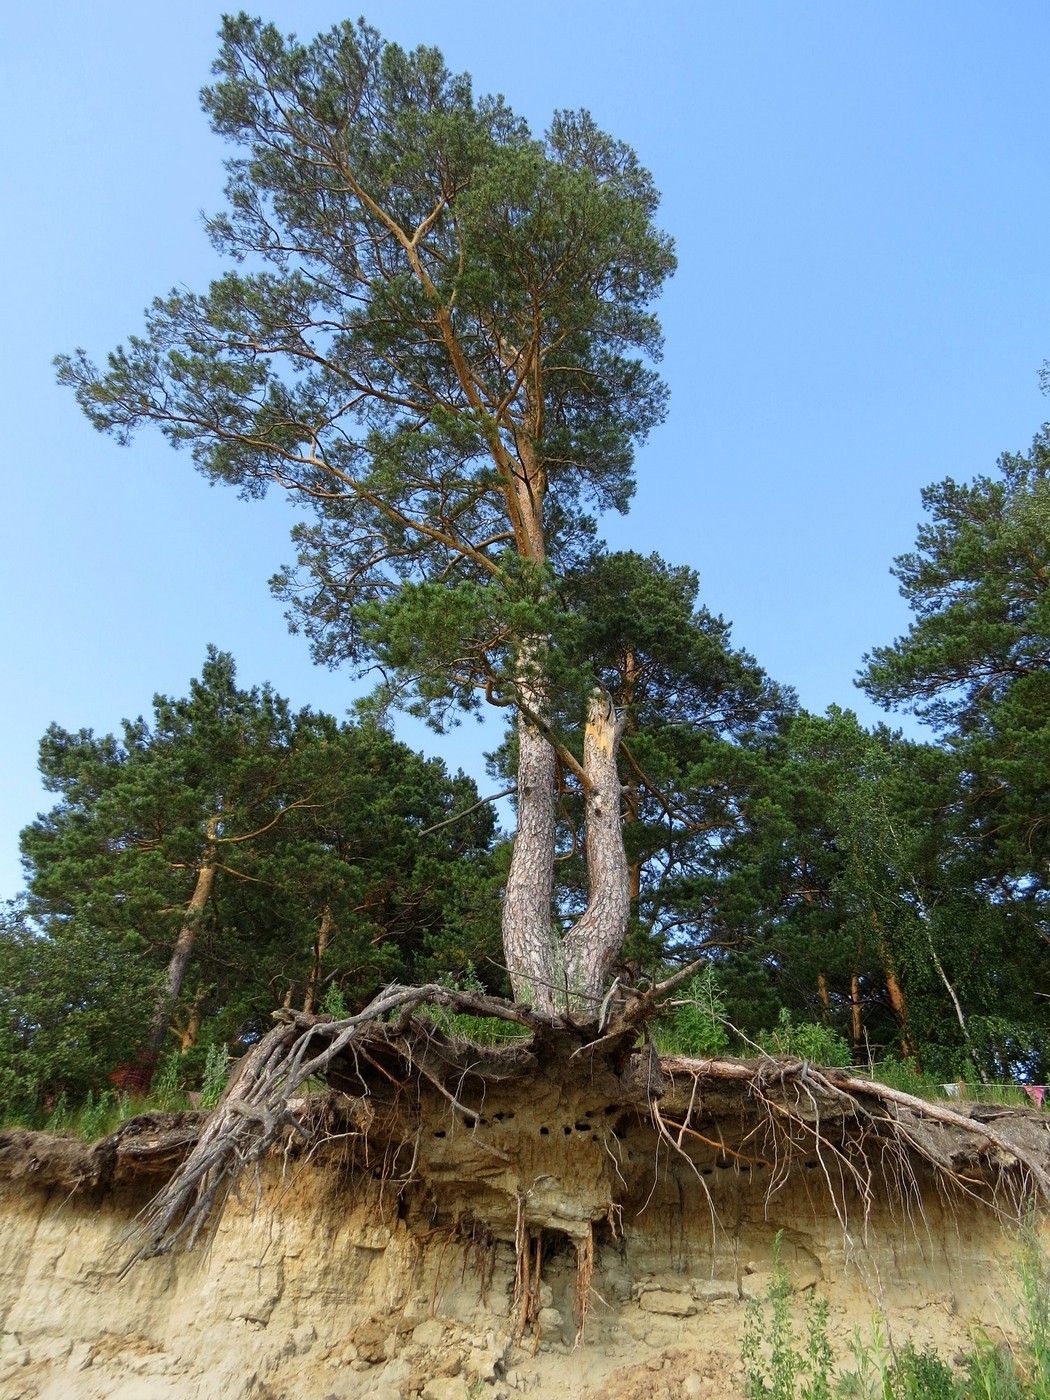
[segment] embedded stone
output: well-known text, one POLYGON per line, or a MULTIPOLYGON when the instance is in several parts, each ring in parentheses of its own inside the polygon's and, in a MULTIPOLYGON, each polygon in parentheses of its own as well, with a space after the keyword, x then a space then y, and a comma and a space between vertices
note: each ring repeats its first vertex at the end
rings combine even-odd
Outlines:
POLYGON ((697 1304, 689 1294, 660 1289, 645 1292, 640 1299, 640 1306, 645 1312, 663 1315, 682 1317, 693 1315, 698 1311, 697 1304))

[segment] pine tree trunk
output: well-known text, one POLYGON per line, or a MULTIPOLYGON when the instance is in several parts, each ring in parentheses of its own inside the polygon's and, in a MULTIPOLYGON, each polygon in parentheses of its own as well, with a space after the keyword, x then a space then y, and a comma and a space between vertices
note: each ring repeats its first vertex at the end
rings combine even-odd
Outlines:
POLYGON ((863 1030, 862 1007, 860 992, 860 980, 858 974, 854 973, 851 976, 851 1041, 854 1046, 860 1046, 863 1041, 863 1030))
POLYGON ((870 916, 890 1004, 899 1025, 902 1058, 906 1061, 912 1061, 921 1072, 921 1065, 916 1045, 911 1034, 906 1000, 898 978, 893 957, 877 912, 872 909, 870 916))
POLYGON ((147 1055, 155 1057, 165 1044, 169 1030, 172 1009, 180 994, 192 954, 203 913, 211 896, 218 865, 218 851, 215 841, 218 829, 218 817, 208 820, 206 831, 208 842, 203 851, 195 884, 167 971, 164 991, 155 1004, 146 1045, 147 1055))
MULTIPOLYGON (((555 1009, 556 985, 552 915, 553 875, 556 834, 557 773, 554 748, 525 714, 518 715, 517 829, 504 896, 502 924, 504 950, 515 1000, 550 1013, 555 1009)), ((532 712, 542 717, 545 703, 538 685, 522 686, 532 712)))
POLYGON ((827 1025, 829 1021, 831 1009, 831 1000, 825 973, 823 971, 818 974, 818 993, 822 1009, 821 1015, 823 1024, 827 1025))
POLYGON ((624 845, 620 783, 617 759, 623 724, 609 696, 597 689, 591 696, 584 742, 584 770, 588 784, 585 796, 585 839, 589 900, 586 910, 564 938, 563 956, 569 1007, 589 1014, 598 1011, 608 973, 627 936, 630 916, 630 874, 624 845))
POLYGON ((203 1016, 201 1001, 202 994, 200 992, 189 1010, 185 1024, 178 1028, 180 1043, 180 1054, 184 1054, 195 1046, 201 1028, 203 1016))
POLYGON ((332 925, 332 914, 331 907, 326 905, 323 910, 314 949, 314 961, 308 978, 304 996, 303 1009, 304 1013, 309 1014, 313 1012, 321 982, 323 959, 330 940, 332 925))

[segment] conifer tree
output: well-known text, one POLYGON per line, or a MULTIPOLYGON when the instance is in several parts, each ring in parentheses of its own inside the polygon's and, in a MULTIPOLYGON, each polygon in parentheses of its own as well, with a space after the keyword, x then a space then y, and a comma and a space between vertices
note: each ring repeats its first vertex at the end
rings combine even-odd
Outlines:
POLYGON ((205 1017, 221 1039, 250 1035, 268 1028, 270 1011, 283 1001, 316 1010, 326 985, 334 979, 351 1001, 438 959, 465 965, 464 940, 480 961, 495 900, 487 891, 487 852, 494 824, 469 778, 450 779, 439 760, 425 760, 378 728, 343 725, 310 709, 295 712, 268 686, 240 689, 232 657, 210 647, 205 665, 184 699, 155 696, 153 720, 125 721, 121 738, 50 727, 40 745, 43 782, 61 800, 21 833, 31 912, 50 941, 72 949, 81 939, 109 937, 115 949, 137 953, 145 976, 156 970, 159 984, 140 1044, 148 1064, 169 1044, 176 1011, 180 1048, 191 1047, 205 1017))
POLYGON ((143 423, 156 423, 176 446, 188 445, 202 472, 254 495, 274 484, 313 510, 313 521, 297 528, 298 562, 277 584, 322 661, 383 666, 390 697, 413 705, 437 723, 484 698, 517 714, 517 834, 503 901, 504 950, 515 994, 551 1010, 564 986, 581 1005, 594 1007, 629 922, 629 897, 616 760, 623 720, 586 665, 578 672, 573 724, 587 723, 578 756, 556 724, 550 689, 564 580, 592 544, 590 509, 627 508, 634 448, 663 416, 666 393, 651 364, 660 354, 660 330, 648 307, 674 263, 669 240, 654 227, 657 193, 631 148, 601 132, 586 112, 557 112, 545 136, 535 137, 500 98, 474 98, 468 77, 451 73, 436 49, 401 50, 364 24, 342 24, 307 45, 243 14, 224 21, 215 82, 202 97, 215 130, 233 144, 226 211, 207 222, 215 247, 237 265, 202 294, 175 291, 148 311, 146 328, 97 370, 81 351, 58 364, 95 426, 125 440, 143 423), (589 887, 587 907, 559 945, 551 938, 558 762, 575 774, 585 794, 589 887))

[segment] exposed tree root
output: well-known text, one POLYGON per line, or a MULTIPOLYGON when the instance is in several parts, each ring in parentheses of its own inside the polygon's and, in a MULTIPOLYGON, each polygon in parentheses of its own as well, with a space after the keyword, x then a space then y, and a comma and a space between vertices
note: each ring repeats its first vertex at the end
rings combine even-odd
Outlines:
POLYGON ((538 1337, 544 1240, 566 1240, 576 1251, 576 1338, 582 1336, 590 1300, 595 1226, 645 1208, 646 1190, 622 1151, 625 1136, 651 1154, 654 1172, 676 1162, 706 1195, 716 1233, 719 1215, 706 1179, 716 1167, 761 1174, 768 1202, 801 1166, 821 1182, 848 1236, 865 1224, 874 1200, 889 1191, 920 1216, 923 1208, 916 1173, 926 1167, 949 1195, 967 1194, 1008 1215, 1021 1216, 1032 1201, 1050 1205, 1050 1141, 1044 1116, 1028 1109, 952 1108, 809 1062, 766 1057, 755 1060, 660 1058, 638 1036, 653 1001, 633 997, 613 1017, 584 1025, 495 999, 433 986, 390 988, 361 1013, 341 1021, 289 1012, 247 1056, 191 1151, 139 1220, 138 1242, 126 1268, 139 1259, 193 1245, 218 1220, 230 1189, 281 1141, 288 1153, 336 1132, 356 1168, 377 1175, 410 1212, 425 1198, 427 1227, 472 1218, 486 1239, 514 1240, 516 1259, 513 1312, 515 1334, 538 1337), (516 1022, 531 1034, 499 1048, 485 1048, 446 1037, 425 1013, 428 1005, 516 1022), (312 1080, 337 1092, 338 1124, 312 1121, 302 1096, 312 1080))

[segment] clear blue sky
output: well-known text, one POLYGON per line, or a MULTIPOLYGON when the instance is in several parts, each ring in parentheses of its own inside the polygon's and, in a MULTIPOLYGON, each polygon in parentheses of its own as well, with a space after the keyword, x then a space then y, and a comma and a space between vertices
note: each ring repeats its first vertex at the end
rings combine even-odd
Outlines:
MULTIPOLYGON (((698 0, 693 3, 538 0, 526 7, 380 0, 365 13, 391 39, 440 45, 452 67, 472 71, 478 91, 498 90, 539 129, 555 106, 588 106, 602 126, 634 145, 664 191, 662 223, 676 237, 681 268, 662 300, 672 414, 639 458, 637 502, 629 518, 607 522, 607 539, 698 568, 705 602, 734 622, 734 639, 818 712, 834 701, 878 718, 851 683, 864 651, 901 633, 908 621, 888 565, 913 542, 925 482, 991 469, 1000 451, 1024 449, 1050 409, 1038 388, 1038 367, 1050 353, 1046 83, 1050 9, 1044 0, 698 0)), ((288 556, 288 514, 279 501, 249 505, 195 477, 190 462, 147 434, 127 451, 96 435, 52 379, 51 356, 81 344, 97 358, 139 327, 146 302, 176 284, 200 287, 218 270, 198 217, 220 203, 224 147, 209 131, 195 99, 215 51, 219 10, 198 0, 163 6, 107 0, 93 7, 45 1, 9 16, 0 68, 4 153, 0 265, 6 269, 2 376, 6 460, 2 504, 0 896, 20 888, 16 832, 50 801, 35 779, 36 743, 49 721, 104 731, 149 708, 154 691, 182 695, 211 641, 235 654, 243 684, 268 679, 293 701, 343 713, 353 693, 346 677, 312 668, 303 641, 288 636, 265 580, 288 556)), ((355 12, 331 3, 279 0, 262 13, 305 37, 355 12)), ((482 776, 479 735, 467 728, 450 743, 407 729, 407 736, 482 776)))

